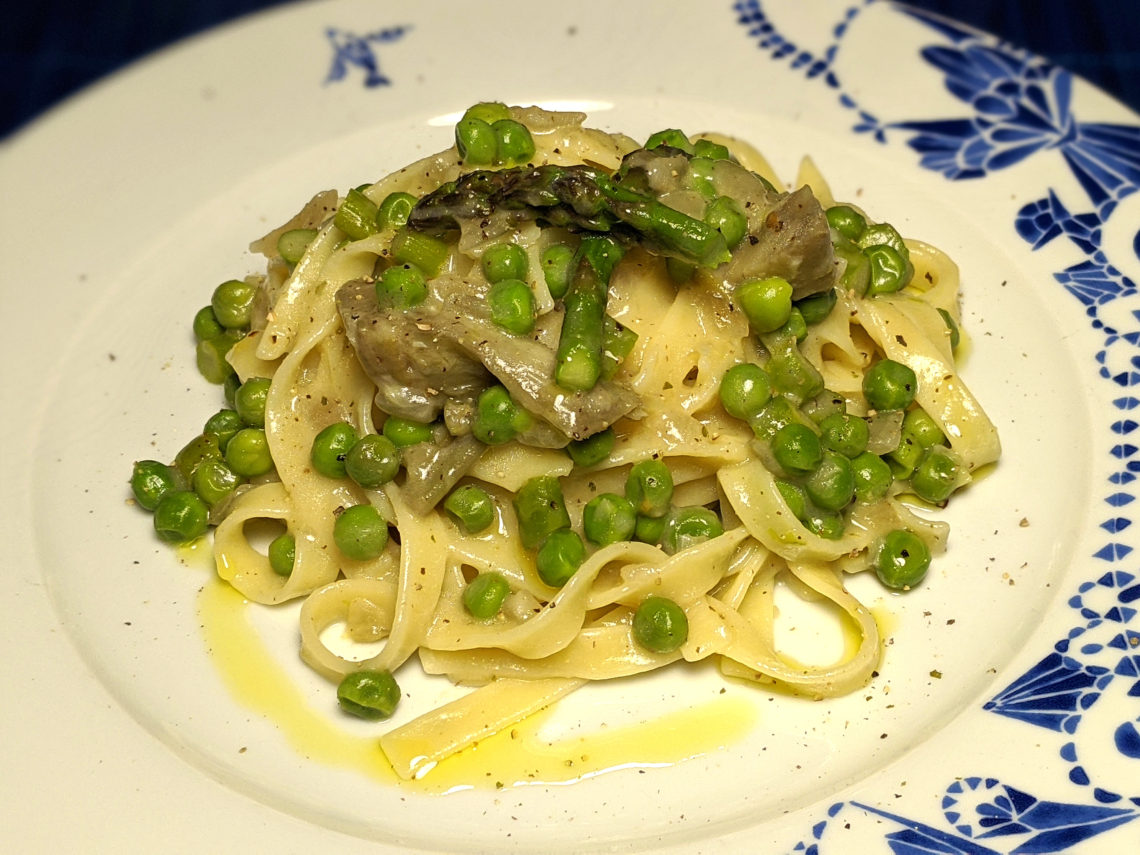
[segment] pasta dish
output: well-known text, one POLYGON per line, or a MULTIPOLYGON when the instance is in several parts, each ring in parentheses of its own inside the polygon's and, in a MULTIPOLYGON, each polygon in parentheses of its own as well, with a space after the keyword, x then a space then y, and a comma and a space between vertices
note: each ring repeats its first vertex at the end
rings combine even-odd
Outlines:
POLYGON ((251 245, 268 258, 264 272, 220 284, 193 322, 200 372, 225 390, 227 403, 172 462, 136 462, 131 487, 165 541, 188 542, 212 531, 217 573, 251 602, 270 605, 300 599, 300 657, 334 685, 346 713, 387 719, 400 701, 399 672, 416 666, 473 690, 438 709, 425 709, 379 738, 398 775, 418 778, 447 756, 544 708, 589 681, 626 678, 684 661, 708 660, 728 676, 819 698, 846 694, 869 682, 882 652, 876 620, 843 584, 846 574, 873 572, 890 591, 915 587, 947 544, 948 527, 928 517, 1001 453, 996 430, 957 372, 959 271, 946 254, 835 198, 809 159, 788 191, 755 148, 726 136, 666 130, 639 141, 587 127, 582 115, 482 103, 463 113, 451 147, 346 193, 319 192, 291 220, 251 245), (859 642, 835 663, 808 665, 778 649, 774 595, 778 586, 832 604, 859 642), (348 656, 338 640, 374 645, 366 656, 348 656))

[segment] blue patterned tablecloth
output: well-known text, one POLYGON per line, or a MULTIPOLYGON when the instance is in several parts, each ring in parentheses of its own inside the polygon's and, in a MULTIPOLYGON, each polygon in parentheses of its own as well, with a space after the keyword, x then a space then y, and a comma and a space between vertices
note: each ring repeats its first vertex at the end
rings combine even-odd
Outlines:
MULTIPOLYGON (((0 137, 6 136, 71 94, 120 67, 180 39, 235 18, 280 4, 280 0, 92 0, 83 4, 68 0, 42 0, 8 11, 0 31, 0 137)), ((911 5, 955 17, 1036 52, 1090 80, 1140 112, 1140 1, 1128 0, 911 0, 911 5)))

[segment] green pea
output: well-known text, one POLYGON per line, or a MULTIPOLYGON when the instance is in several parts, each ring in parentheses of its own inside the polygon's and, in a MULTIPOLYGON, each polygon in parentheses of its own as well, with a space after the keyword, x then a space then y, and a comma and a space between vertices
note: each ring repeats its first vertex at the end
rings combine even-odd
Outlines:
POLYGON ((203 500, 193 492, 185 490, 172 490, 165 493, 159 501, 154 510, 153 524, 157 535, 166 542, 181 544, 189 543, 206 533, 208 529, 209 508, 203 500))
POLYGON ((667 515, 659 517, 651 517, 638 514, 635 527, 634 540, 650 544, 658 544, 662 539, 668 519, 667 515))
POLYGON ((840 511, 850 503, 854 497, 855 483, 853 468, 848 458, 841 454, 831 451, 825 451, 819 465, 807 476, 804 487, 809 497, 819 508, 830 511, 840 511))
POLYGON ((226 358, 227 354, 236 342, 241 340, 245 336, 238 330, 228 330, 219 335, 198 342, 195 353, 196 359, 196 364, 200 374, 210 383, 221 384, 236 373, 226 358))
POLYGON ((838 513, 817 508, 811 508, 805 515, 804 524, 812 533, 822 538, 832 540, 838 540, 842 538, 845 527, 844 517, 838 513))
POLYGON ((909 478, 923 457, 925 450, 919 441, 913 436, 904 432, 897 447, 889 453, 888 460, 893 475, 897 478, 909 478))
POLYGON ((885 496, 893 481, 893 476, 890 466, 880 457, 870 452, 864 452, 852 459, 852 467, 855 483, 855 496, 858 501, 868 503, 880 500, 885 496))
POLYGON ((535 476, 525 482, 515 495, 513 502, 518 520, 520 538, 527 549, 537 549, 551 533, 570 526, 570 518, 566 508, 561 486, 557 478, 553 475, 535 476))
POLYGON ((234 472, 246 478, 253 478, 267 473, 273 469, 274 463, 268 445, 265 429, 248 427, 237 432, 230 440, 226 448, 224 458, 226 463, 234 472))
POLYGON ((361 670, 346 675, 341 681, 337 689, 338 704, 343 711, 366 720, 380 720, 389 718, 397 708, 401 695, 399 687, 390 672, 386 670, 361 670))
POLYGON ((290 576, 294 567, 296 554, 296 546, 295 537, 287 532, 275 538, 268 546, 267 555, 271 569, 278 575, 284 577, 290 576))
POLYGON ((780 338, 766 337, 765 342, 770 352, 770 357, 765 365, 773 390, 801 402, 815 397, 824 391, 824 381, 818 370, 805 358, 797 346, 795 339, 790 337, 780 338))
POLYGON ((501 611, 503 604, 510 593, 510 586, 506 578, 496 572, 485 572, 480 574, 465 587, 462 598, 465 609, 478 620, 488 620, 494 617, 501 611))
POLYGON ((854 458, 866 451, 869 440, 869 425, 865 419, 843 412, 833 412, 823 418, 820 424, 822 442, 824 447, 837 452, 849 458, 854 458))
POLYGON ((858 296, 865 296, 870 283, 870 261, 860 248, 848 242, 841 242, 834 246, 836 257, 844 262, 838 286, 844 293, 853 293, 858 296))
POLYGON ((221 409, 207 420, 203 428, 203 435, 215 437, 220 450, 224 452, 226 446, 230 439, 241 429, 247 425, 237 411, 233 409, 221 409))
POLYGON ((698 506, 675 509, 669 516, 661 540, 662 547, 666 553, 673 554, 723 534, 723 526, 718 516, 710 509, 698 506))
POLYGON ((300 261, 308 247, 316 237, 318 233, 317 229, 307 228, 286 230, 279 237, 277 243, 277 251, 284 261, 289 264, 294 265, 300 261))
POLYGON ((688 181, 692 188, 706 198, 711 199, 717 195, 715 179, 715 160, 705 157, 695 157, 689 161, 688 181))
POLYGON ((444 509, 467 534, 475 534, 487 529, 495 519, 495 504, 490 495, 483 489, 473 484, 467 484, 458 487, 449 494, 443 504, 444 509))
POLYGON ((489 290, 487 299, 491 310, 492 321, 498 326, 515 335, 526 335, 534 329, 536 310, 534 296, 528 284, 520 279, 504 279, 493 284, 489 290))
POLYGON ((508 279, 525 279, 529 269, 529 260, 526 250, 520 245, 508 242, 491 245, 485 250, 481 259, 481 266, 485 276, 489 282, 493 283, 508 279))
POLYGON ((746 214, 738 201, 728 196, 719 196, 709 203, 704 212, 704 222, 721 232, 727 245, 731 249, 738 245, 747 233, 748 225, 746 214))
POLYGON ((898 590, 907 590, 919 584, 925 576, 931 562, 931 555, 929 549, 923 540, 908 530, 899 529, 890 532, 884 536, 875 553, 874 565, 877 576, 886 587, 898 590))
POLYGON ((391 193, 383 199, 379 206, 376 221, 379 228, 398 228, 406 224, 413 209, 418 201, 416 197, 406 192, 397 191, 391 193))
POLYGON ((432 424, 418 422, 390 415, 384 422, 382 433, 388 439, 398 448, 406 448, 424 442, 430 441, 433 437, 433 429, 432 424))
POLYGON ((368 434, 355 442, 344 456, 343 464, 346 475, 365 489, 375 489, 392 480, 398 473, 401 462, 400 451, 391 440, 382 435, 368 434))
POLYGON ((205 461, 195 469, 192 481, 193 491, 212 508, 226 500, 245 479, 236 473, 221 459, 210 459, 205 461))
POLYGON ((891 359, 882 359, 874 364, 865 375, 862 384, 862 389, 869 407, 877 411, 886 411, 906 409, 914 399, 917 388, 917 379, 914 371, 907 366, 891 359))
POLYGON ((632 539, 636 525, 637 512, 632 502, 624 496, 613 493, 603 493, 588 501, 583 511, 583 529, 586 539, 600 546, 603 546, 632 539))
POLYGON ((467 165, 489 165, 495 160, 498 144, 497 136, 490 123, 480 118, 473 116, 459 120, 455 128, 455 141, 460 157, 467 165))
POLYGON ((860 213, 850 206, 846 205, 836 205, 826 210, 826 216, 829 226, 841 235, 849 240, 856 241, 861 237, 866 228, 866 220, 860 213))
POLYGON ((869 224, 855 242, 862 249, 878 246, 888 246, 897 252, 905 261, 909 261, 909 251, 904 240, 899 232, 890 223, 879 223, 877 224, 869 224))
POLYGON ((802 411, 804 415, 810 418, 817 426, 821 426, 826 418, 834 414, 846 414, 846 401, 844 397, 824 388, 821 393, 811 399, 804 402, 802 411))
POLYGON ((664 461, 651 459, 638 462, 633 465, 626 481, 625 488, 626 498, 632 503, 637 515, 658 518, 663 517, 669 510, 674 488, 673 476, 664 461))
POLYGON ((376 508, 370 504, 362 504, 346 508, 335 519, 333 533, 334 540, 341 552, 348 558, 361 561, 375 559, 384 552, 388 541, 388 529, 387 522, 376 508))
POLYGON ((759 414, 749 421, 754 433, 760 439, 771 440, 780 429, 788 424, 800 420, 795 408, 785 397, 779 396, 770 400, 761 410, 759 414))
POLYGON ((462 118, 477 118, 490 124, 496 121, 510 117, 510 111, 505 103, 493 101, 489 102, 479 102, 468 107, 462 118))
POLYGON ((721 381, 719 389, 720 400, 726 412, 735 417, 744 420, 752 420, 758 416, 771 397, 771 386, 769 378, 763 368, 752 363, 739 363, 728 369, 721 381))
POLYGON ((946 502, 958 484, 959 472, 959 465, 949 450, 942 446, 936 446, 928 451, 911 476, 911 486, 919 497, 933 504, 942 504, 946 502))
POLYGON ((637 342, 638 336, 636 332, 620 323, 607 314, 603 320, 603 343, 601 379, 613 379, 622 364, 632 351, 637 342))
POLYGON ((801 487, 787 480, 777 479, 775 483, 777 488, 792 514, 798 519, 804 519, 807 506, 805 493, 801 487))
POLYGON ((800 342, 805 339, 808 331, 807 325, 799 308, 793 305, 788 318, 784 325, 777 332, 777 334, 793 338, 796 342, 800 342))
POLYGON ((826 291, 808 296, 796 301, 794 305, 798 308, 806 325, 816 325, 828 317, 837 302, 837 291, 833 288, 826 291))
POLYGON ((688 640, 688 621, 683 609, 671 599, 652 595, 645 598, 639 605, 634 614, 632 625, 632 632, 637 644, 654 653, 670 653, 676 651, 688 640))
POLYGON ((731 160, 731 155, 728 148, 721 144, 705 139, 699 139, 693 142, 693 156, 715 160, 731 160))
POLYGON ((130 484, 132 492, 138 504, 148 511, 153 511, 165 494, 178 488, 179 484, 179 476, 175 468, 154 460, 142 460, 134 463, 130 484))
POLYGON ((234 406, 234 401, 237 389, 240 387, 240 379, 231 368, 229 373, 222 382, 224 399, 231 410, 234 406))
POLYGON ((491 125, 492 131, 496 139, 496 147, 495 162, 503 164, 515 164, 526 163, 535 153, 535 146, 532 136, 526 126, 512 119, 504 118, 496 121, 491 125))
POLYGON ((876 245, 862 250, 870 265, 870 277, 866 295, 871 296, 896 292, 907 284, 910 277, 908 263, 894 248, 884 245, 876 245))
POLYGON ((576 466, 587 467, 597 465, 608 458, 615 444, 615 435, 613 429, 609 427, 583 439, 571 441, 566 447, 566 451, 576 466))
POLYGON ((475 415, 471 427, 473 435, 481 442, 488 445, 500 445, 512 440, 531 426, 532 419, 528 412, 514 401, 504 387, 497 385, 484 390, 477 399, 475 415))
POLYGON ((253 302, 258 288, 252 283, 234 279, 224 282, 216 287, 211 297, 211 307, 218 322, 228 330, 242 330, 250 328, 253 302))
POLYGON ((771 439, 771 449, 776 462, 789 473, 812 471, 818 466, 822 458, 823 453, 819 436, 810 427, 798 422, 790 422, 779 429, 771 439))
POLYGON ((542 581, 549 586, 559 588, 565 585, 584 561, 586 556, 586 548, 580 536, 570 528, 561 528, 551 532, 544 540, 536 555, 536 568, 542 581))
POLYGON ((225 329, 218 320, 211 306, 204 306, 194 315, 192 326, 193 332, 198 342, 213 338, 223 333, 225 329))
POLYGON ((222 456, 217 437, 201 434, 190 441, 176 454, 174 464, 184 484, 189 485, 192 481, 194 471, 202 462, 208 459, 217 459, 222 456))
POLYGON ((327 426, 316 435, 310 450, 310 462, 317 472, 327 477, 337 479, 346 477, 346 459, 349 452, 359 439, 354 427, 346 422, 337 422, 327 426))
POLYGON ((693 146, 690 140, 681 130, 669 128, 657 131, 649 136, 645 143, 644 148, 650 150, 664 145, 684 151, 691 154, 693 150, 693 146))
POLYGON ((770 277, 765 279, 749 279, 739 284, 735 290, 735 299, 745 313, 752 328, 759 333, 765 333, 777 330, 787 322, 792 306, 792 286, 782 277, 770 277))
POLYGON ((920 406, 907 411, 903 421, 902 428, 903 432, 911 435, 924 448, 928 448, 945 443, 946 439, 938 423, 920 406))
POLYGON ((264 427, 265 419, 266 402, 271 383, 270 378, 254 377, 247 380, 236 390, 234 402, 236 411, 246 426, 255 427, 264 427))
POLYGON ((552 244, 543 251, 540 257, 544 280, 553 299, 561 299, 567 292, 572 274, 575 252, 573 248, 565 244, 552 244))
POLYGON ((420 304, 426 299, 428 291, 425 277, 422 270, 409 262, 387 268, 376 282, 375 288, 378 304, 382 307, 390 307, 400 310, 405 310, 420 304))

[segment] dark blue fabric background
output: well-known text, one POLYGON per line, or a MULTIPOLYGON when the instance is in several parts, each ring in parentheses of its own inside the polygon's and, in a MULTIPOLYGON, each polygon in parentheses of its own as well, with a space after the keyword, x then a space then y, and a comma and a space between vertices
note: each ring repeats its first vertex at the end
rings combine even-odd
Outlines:
MULTIPOLYGON (((5 10, 0 28, 0 138, 8 134, 85 85, 154 50, 228 20, 275 5, 280 0, 34 0, 5 10)), ((935 11, 997 34, 1008 41, 1033 50, 1093 82, 1140 112, 1140 0, 909 0, 913 5, 935 11)))

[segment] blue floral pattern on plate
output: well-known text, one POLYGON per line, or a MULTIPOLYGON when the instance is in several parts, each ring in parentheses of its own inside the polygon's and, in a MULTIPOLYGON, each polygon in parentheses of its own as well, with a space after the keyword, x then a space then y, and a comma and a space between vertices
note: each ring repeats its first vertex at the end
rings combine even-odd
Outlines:
MULTIPOLYGON (((1110 739, 1123 762, 1140 760, 1140 577, 1123 567, 1134 548, 1117 536, 1132 524, 1123 510, 1137 498, 1133 484, 1140 476, 1140 446, 1133 437, 1140 424, 1131 414, 1140 404, 1140 311, 1128 314, 1133 326, 1120 330, 1102 316, 1101 308, 1137 290, 1136 284, 1115 265, 1103 246, 1104 228, 1123 199, 1140 189, 1140 126, 1081 122, 1072 109, 1073 79, 1069 72, 1041 58, 954 23, 905 7, 898 8, 947 42, 922 48, 920 56, 941 75, 947 91, 962 104, 962 115, 933 120, 885 120, 862 108, 835 72, 835 60, 852 21, 876 0, 851 5, 832 26, 831 39, 822 52, 804 51, 781 33, 759 0, 745 0, 734 5, 737 21, 770 57, 836 90, 840 103, 858 117, 851 129, 886 145, 898 134, 918 157, 918 164, 953 181, 978 179, 1013 166, 1044 151, 1058 151, 1087 198, 1064 201, 1052 186, 1017 212, 1013 226, 1034 251, 1064 237, 1078 250, 1082 260, 1054 273, 1054 279, 1081 303, 1103 343, 1097 357, 1099 376, 1123 390, 1113 403, 1120 416, 1110 427, 1120 441, 1112 447, 1113 469, 1104 501, 1112 514, 1099 525, 1107 535, 1086 580, 1068 602, 1074 617, 1073 628, 1024 673, 983 705, 985 710, 1065 737, 1057 749, 1072 783, 1089 789, 1090 803, 1065 803, 1040 799, 995 778, 961 777, 947 786, 942 801, 945 829, 858 801, 837 802, 793 851, 819 855, 828 827, 856 812, 890 821, 898 828, 886 833, 883 841, 892 853, 1042 853, 1063 851, 1140 817, 1140 761, 1130 791, 1118 793, 1100 785, 1082 761, 1082 721, 1107 691, 1123 692, 1137 716, 1115 723, 1110 739)), ((1140 232, 1131 249, 1140 257, 1140 232)))
POLYGON ((364 74, 363 85, 370 88, 390 85, 391 81, 381 70, 376 47, 394 42, 402 38, 410 28, 405 26, 393 26, 368 33, 362 36, 350 31, 334 27, 327 28, 325 34, 333 51, 332 64, 325 80, 326 84, 346 79, 351 67, 359 68, 364 74))

